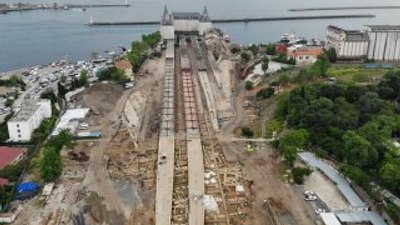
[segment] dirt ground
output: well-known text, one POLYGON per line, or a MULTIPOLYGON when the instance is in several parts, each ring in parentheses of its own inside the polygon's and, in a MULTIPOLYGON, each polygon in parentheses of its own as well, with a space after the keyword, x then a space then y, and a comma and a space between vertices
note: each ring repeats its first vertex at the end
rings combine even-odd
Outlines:
MULTIPOLYGON (((260 147, 261 151, 257 151, 250 155, 245 150, 246 143, 232 143, 230 139, 237 127, 247 124, 249 120, 245 119, 246 112, 244 110, 245 92, 238 92, 243 89, 243 83, 234 94, 240 94, 233 99, 237 100, 233 104, 233 110, 236 116, 235 119, 223 126, 223 131, 218 135, 219 141, 224 151, 226 158, 232 161, 236 161, 240 162, 243 168, 245 178, 253 181, 254 207, 252 218, 254 225, 260 224, 268 224, 268 219, 266 216, 264 205, 267 200, 272 198, 279 207, 275 210, 278 214, 278 219, 282 224, 289 225, 306 225, 313 224, 315 215, 311 206, 304 201, 301 194, 294 189, 292 185, 283 181, 280 160, 277 153, 269 145, 264 144, 260 147)), ((272 111, 267 108, 267 112, 272 111)), ((267 115, 271 115, 269 112, 267 115)))
POLYGON ((340 193, 337 188, 331 181, 318 171, 314 171, 306 180, 304 186, 304 190, 307 190, 312 191, 317 194, 318 197, 332 210, 342 209, 346 208, 348 204, 347 202, 340 193))

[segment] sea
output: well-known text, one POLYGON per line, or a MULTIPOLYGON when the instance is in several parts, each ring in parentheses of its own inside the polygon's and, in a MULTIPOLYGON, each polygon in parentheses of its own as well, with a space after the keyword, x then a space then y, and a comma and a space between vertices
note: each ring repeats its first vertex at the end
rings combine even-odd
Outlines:
MULTIPOLYGON (((107 8, 89 8, 85 11, 76 9, 66 10, 44 10, 17 12, 0 15, 0 72, 4 72, 35 65, 44 64, 63 59, 71 61, 86 60, 94 53, 103 54, 107 51, 118 51, 120 45, 128 47, 132 41, 140 39, 142 35, 155 31, 160 27, 155 25, 137 26, 88 26, 91 17, 96 21, 158 21, 161 17, 165 4, 170 11, 181 12, 203 12, 203 6, 207 6, 210 17, 214 19, 222 19, 256 17, 266 17, 320 15, 355 14, 375 14, 376 18, 305 20, 221 24, 214 25, 230 35, 232 43, 253 44, 274 42, 280 39, 283 34, 293 32, 302 37, 324 39, 327 25, 335 25, 350 29, 362 29, 364 25, 379 24, 400 25, 400 9, 324 11, 290 12, 289 8, 322 7, 367 6, 400 5, 400 0, 257 0, 127 0, 131 7, 107 8)), ((126 0, 57 0, 56 3, 89 4, 124 4, 126 0)), ((54 3, 48 0, 6 0, 1 3, 31 2, 29 3, 54 3)))

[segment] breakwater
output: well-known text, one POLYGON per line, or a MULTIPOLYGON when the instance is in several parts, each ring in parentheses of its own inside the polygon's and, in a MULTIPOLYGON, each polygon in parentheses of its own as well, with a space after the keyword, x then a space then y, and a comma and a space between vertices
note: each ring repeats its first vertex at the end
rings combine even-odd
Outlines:
POLYGON ((287 10, 293 12, 312 11, 319 11, 338 10, 351 10, 376 9, 400 9, 400 6, 352 6, 348 7, 325 7, 307 8, 295 8, 289 9, 287 10))
MULTIPOLYGON (((350 15, 332 15, 310 16, 304 16, 282 17, 272 17, 250 18, 227 19, 215 19, 211 22, 215 24, 222 23, 244 23, 253 22, 272 21, 295 20, 305 20, 328 19, 348 19, 355 18, 353 19, 360 18, 374 18, 376 15, 368 14, 354 14, 350 15)), ((87 25, 94 26, 100 26, 123 25, 157 25, 161 23, 158 21, 142 21, 120 22, 96 22, 92 21, 87 25)))
POLYGON ((35 10, 66 10, 74 8, 80 8, 84 9, 89 8, 98 8, 119 7, 131 7, 129 6, 131 5, 126 2, 125 4, 59 4, 55 3, 51 4, 44 3, 46 4, 33 4, 27 3, 21 4, 23 3, 15 4, 4 4, 0 6, 0 14, 6 14, 10 12, 26 11, 35 10))

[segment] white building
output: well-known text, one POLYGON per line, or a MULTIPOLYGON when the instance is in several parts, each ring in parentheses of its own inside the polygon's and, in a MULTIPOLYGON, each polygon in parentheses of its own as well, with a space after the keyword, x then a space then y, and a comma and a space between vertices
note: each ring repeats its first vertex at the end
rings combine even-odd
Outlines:
POLYGON ((327 36, 326 49, 333 48, 336 50, 338 59, 347 60, 345 59, 352 60, 362 59, 367 56, 368 46, 368 37, 367 33, 357 30, 347 30, 334 26, 329 25, 327 29, 327 36))
POLYGON ((23 106, 21 110, 16 113, 7 123, 10 140, 15 141, 30 141, 33 131, 40 126, 41 122, 46 118, 50 118, 52 113, 51 102, 50 100, 41 99, 39 100, 30 102, 24 106, 23 106))
POLYGON ((168 11, 167 7, 165 7, 161 22, 160 32, 164 40, 169 40, 174 39, 176 33, 187 34, 203 35, 212 28, 212 24, 210 19, 208 15, 207 9, 205 6, 202 14, 198 13, 188 12, 175 12, 171 14, 168 11))
POLYGON ((381 61, 393 61, 400 60, 400 26, 378 25, 371 25, 366 27, 366 32, 369 36, 368 59, 371 59, 381 61))

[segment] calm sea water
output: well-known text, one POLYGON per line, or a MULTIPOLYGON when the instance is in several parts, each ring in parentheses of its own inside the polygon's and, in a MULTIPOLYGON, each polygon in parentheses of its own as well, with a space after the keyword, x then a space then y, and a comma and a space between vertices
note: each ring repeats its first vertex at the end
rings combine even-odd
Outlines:
MULTIPOLYGON (((375 14, 377 18, 369 19, 312 20, 306 21, 285 21, 227 24, 219 24, 218 27, 230 34, 232 41, 243 44, 269 42, 279 39, 283 33, 295 32, 301 36, 311 38, 318 37, 324 39, 326 25, 333 24, 356 29, 368 24, 400 24, 399 9, 387 10, 362 10, 340 11, 302 12, 288 12, 287 8, 306 7, 374 5, 400 5, 399 0, 308 0, 304 1, 296 0, 166 0, 128 0, 132 7, 116 8, 90 8, 85 12, 74 10, 63 11, 65 10, 29 11, 0 15, 0 72, 7 71, 23 67, 46 63, 65 58, 69 60, 88 59, 92 52, 102 53, 106 50, 116 50, 118 45, 129 46, 132 40, 140 39, 141 35, 157 30, 159 26, 128 26, 90 27, 86 25, 92 15, 95 21, 128 21, 159 20, 165 4, 169 6, 170 11, 188 11, 201 12, 204 5, 208 6, 210 16, 215 19, 226 18, 289 16, 302 15, 363 14, 368 13, 375 14)), ((102 4, 119 3, 123 4, 125 0, 62 0, 56 2, 67 3, 95 3, 102 4)), ((27 0, 32 3, 52 2, 47 0, 27 0)), ((10 2, 18 2, 21 0, 10 0, 10 2)))

